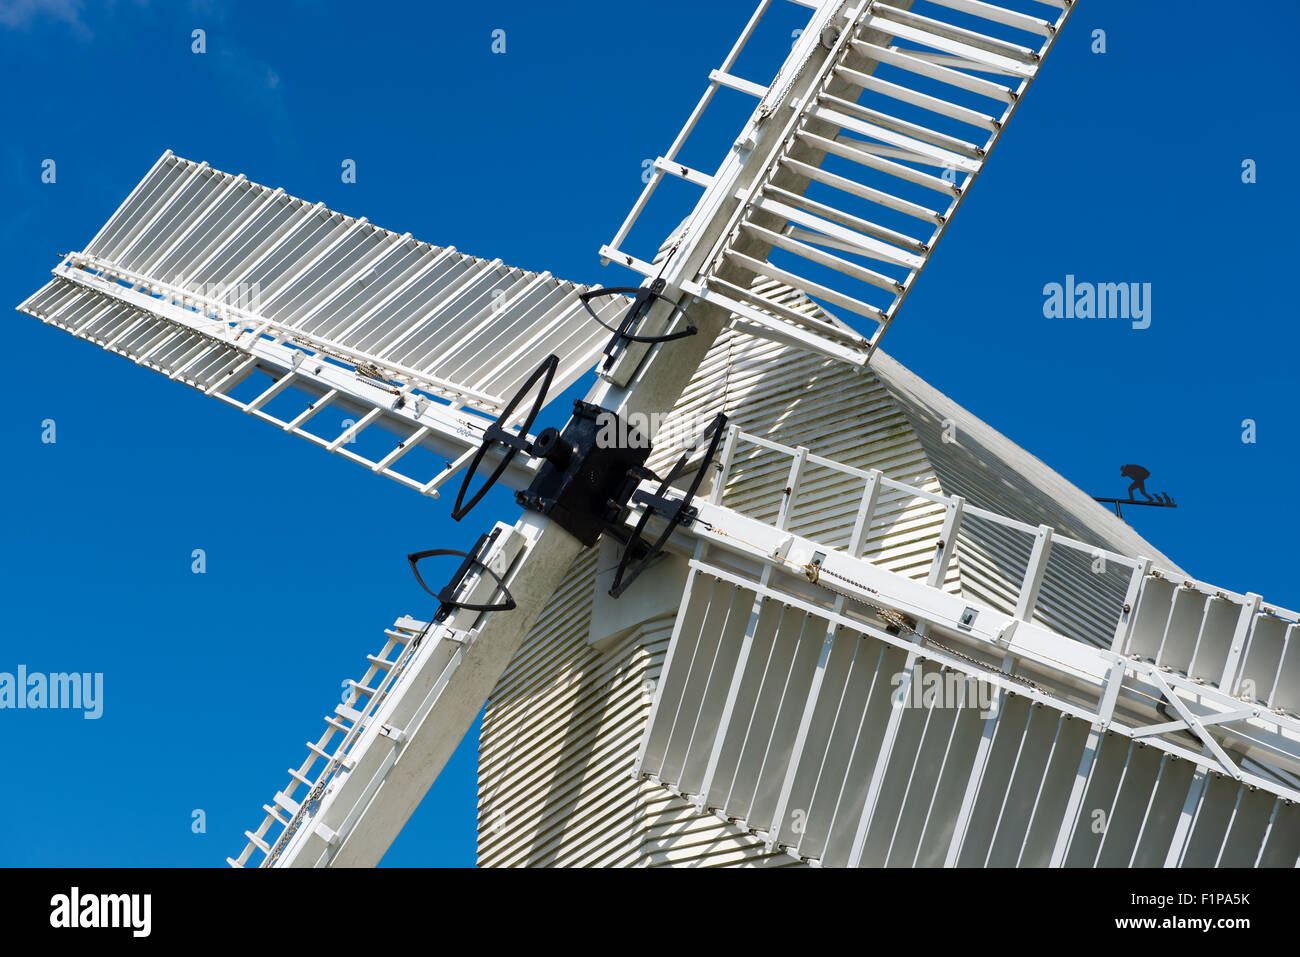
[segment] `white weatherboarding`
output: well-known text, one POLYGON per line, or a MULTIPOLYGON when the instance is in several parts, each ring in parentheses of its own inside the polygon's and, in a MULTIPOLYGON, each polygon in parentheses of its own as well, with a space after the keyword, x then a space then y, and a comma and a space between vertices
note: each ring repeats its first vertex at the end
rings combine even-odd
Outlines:
POLYGON ((166 153, 84 251, 67 255, 20 310, 222 400, 431 497, 459 475, 458 518, 478 500, 470 481, 498 481, 520 493, 522 517, 492 526, 441 593, 436 619, 400 618, 247 838, 232 866, 375 866, 481 711, 479 861, 485 865, 1041 866, 1296 865, 1300 836, 1300 629, 1297 613, 1193 579, 1096 502, 877 349, 1067 21, 1075 0, 762 0, 602 257, 643 274, 642 288, 606 293, 418 241, 166 153), (721 89, 752 96, 758 104, 713 173, 682 164, 681 148, 721 89), (805 8, 808 19, 770 83, 740 77, 737 60, 773 4, 805 8), (679 228, 640 255, 625 248, 643 210, 670 176, 700 192, 679 228), (596 367, 596 383, 563 430, 527 435, 537 408, 596 367), (592 423, 659 423, 652 451, 592 442, 592 423), (312 430, 323 408, 347 411, 353 423, 340 433, 312 430), (387 438, 362 455, 357 438, 387 438))

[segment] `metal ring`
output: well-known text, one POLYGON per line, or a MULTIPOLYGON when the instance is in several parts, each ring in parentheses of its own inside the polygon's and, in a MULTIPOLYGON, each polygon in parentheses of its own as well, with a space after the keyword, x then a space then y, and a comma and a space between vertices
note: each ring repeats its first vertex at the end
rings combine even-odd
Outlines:
MULTIPOLYGON (((422 588, 440 602, 439 619, 445 617, 445 610, 456 608, 480 611, 509 611, 515 608, 516 604, 500 577, 478 558, 478 546, 473 553, 450 549, 434 549, 408 554, 408 561, 415 576, 422 588), (458 601, 455 597, 456 590, 463 581, 465 574, 472 566, 491 576, 506 599, 501 603, 473 603, 458 601), (456 556, 468 559, 449 583, 436 593, 426 584, 418 568, 418 562, 424 559, 439 556, 456 556)), ((486 540, 484 535, 479 544, 486 540)))
MULTIPOLYGON (((640 538, 655 508, 647 502, 636 527, 624 546, 609 592, 611 596, 618 598, 636 579, 661 551, 688 508, 716 454, 728 420, 724 413, 718 413, 700 438, 709 440, 709 446, 691 483, 671 514, 666 516, 664 530, 652 544, 648 545, 640 538), (644 550, 639 562, 629 570, 633 552, 638 547, 644 550)), ((695 447, 691 447, 678 461, 662 481, 656 492, 656 497, 662 497, 672 484, 683 472, 695 447)))
POLYGON ((451 511, 452 518, 458 521, 468 514, 505 472, 519 450, 527 444, 527 435, 544 403, 559 362, 558 356, 552 353, 532 374, 503 410, 494 423, 485 430, 484 439, 467 469, 451 511), (501 459, 485 482, 468 502, 464 502, 465 495, 487 451, 495 444, 501 444, 506 450, 501 459), (519 426, 519 436, 512 435, 504 427, 525 395, 540 381, 541 388, 525 421, 519 426))
MULTIPOLYGON (((613 333, 616 339, 628 342, 652 344, 672 341, 697 334, 698 330, 688 313, 677 303, 660 294, 654 287, 608 287, 580 293, 579 298, 590 315, 599 325, 613 333), (670 323, 678 312, 686 319, 686 327, 676 332, 654 336, 638 336, 626 331, 632 319, 641 319, 647 309, 646 302, 651 299, 662 301, 672 306, 674 312, 669 319, 670 323), (599 317, 589 304, 590 299, 606 295, 632 295, 636 297, 618 327, 610 326, 599 317)), ((656 280, 656 285, 662 288, 662 282, 656 280)))

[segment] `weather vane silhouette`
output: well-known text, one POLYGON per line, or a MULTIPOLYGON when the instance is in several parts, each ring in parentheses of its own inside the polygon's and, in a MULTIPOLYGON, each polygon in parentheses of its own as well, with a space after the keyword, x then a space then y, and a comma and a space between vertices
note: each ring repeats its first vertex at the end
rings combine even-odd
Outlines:
POLYGON ((1167 492, 1157 492, 1154 498, 1145 488, 1145 481, 1150 478, 1150 472, 1142 466, 1134 464, 1121 465, 1120 475, 1131 480, 1128 490, 1128 499, 1101 497, 1093 497, 1096 501, 1115 505, 1116 516, 1122 518, 1121 504, 1126 504, 1176 508, 1176 503, 1167 492), (1144 500, 1135 499, 1135 491, 1143 496, 1144 500))

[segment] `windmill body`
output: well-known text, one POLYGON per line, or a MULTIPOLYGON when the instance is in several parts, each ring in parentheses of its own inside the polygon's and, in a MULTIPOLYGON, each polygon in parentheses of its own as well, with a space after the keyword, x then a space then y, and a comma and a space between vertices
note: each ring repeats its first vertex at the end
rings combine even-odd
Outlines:
POLYGON ((436 618, 399 618, 231 862, 237 866, 356 866, 377 864, 486 703, 480 746, 479 859, 485 865, 811 864, 837 866, 1243 864, 1295 866, 1300 845, 1300 615, 1193 579, 1084 493, 878 350, 879 345, 1074 10, 1073 0, 800 1, 810 19, 766 84, 737 75, 739 55, 772 4, 762 1, 602 257, 643 275, 641 288, 610 293, 431 245, 166 153, 84 251, 67 255, 21 310, 433 498, 459 479, 454 514, 488 529, 439 595, 436 618), (754 111, 712 173, 681 164, 679 150, 722 87, 753 96, 754 111), (629 252, 629 236, 666 176, 701 190, 681 225, 648 253, 629 252), (539 408, 594 367, 597 381, 564 430, 529 434, 539 408), (643 453, 603 446, 589 422, 659 421, 643 453), (496 523, 474 506, 495 481, 517 490, 523 516, 496 523), (342 432, 320 429, 325 407, 350 414, 342 432))
MULTIPOLYGON (((1051 668, 1040 673, 1023 657, 1012 670, 1034 686, 998 677, 1006 656, 998 643, 965 642, 959 622, 962 610, 994 611, 1074 638, 1099 653, 1120 641, 1133 668, 1153 664, 1205 692, 1218 684, 1242 615, 1252 614, 1261 649, 1237 680, 1261 683, 1258 670, 1282 644, 1274 615, 1260 613, 1253 600, 1197 583, 1091 498, 880 352, 864 375, 807 352, 728 330, 712 350, 676 411, 685 418, 720 394, 738 429, 719 504, 843 554, 857 544, 870 565, 959 598, 939 644, 922 645, 913 690, 900 695, 907 648, 851 621, 825 642, 840 590, 810 586, 800 563, 751 565, 728 537, 750 535, 742 521, 673 555, 615 602, 606 593, 612 554, 592 551, 569 574, 491 696, 480 735, 479 860, 484 866, 829 866, 1291 864, 1297 838, 1290 799, 1237 781, 1223 765, 1202 775, 1186 754, 1200 750, 1189 732, 1134 733, 1169 723, 1145 696, 1155 687, 1133 670, 1120 679, 1108 731, 1069 705, 1084 700, 1106 708, 1105 680, 1076 684, 1051 668), (1034 596, 1026 594, 1044 525, 1054 530, 1034 596), (799 414, 773 420, 763 401, 805 403, 799 414), (960 507, 955 549, 941 575, 934 572, 953 529, 953 507, 960 507), (1097 556, 1150 555, 1152 564, 1109 562, 1097 573, 1097 556), (1135 829, 1094 830, 1092 808, 1135 829), (863 814, 876 768, 881 769, 871 814, 863 814), (1181 593, 1179 617, 1170 622, 1170 591, 1181 593), (762 422, 764 446, 742 431, 762 422), (945 441, 944 422, 955 423, 958 442, 945 441), (1130 590, 1140 570, 1143 583, 1135 603, 1130 590), (968 683, 974 674, 990 680, 980 691, 968 683), (951 650, 981 659, 977 669, 951 650), (888 745, 891 713, 900 716, 888 745)), ((1253 702, 1215 696, 1228 715, 1253 702)))

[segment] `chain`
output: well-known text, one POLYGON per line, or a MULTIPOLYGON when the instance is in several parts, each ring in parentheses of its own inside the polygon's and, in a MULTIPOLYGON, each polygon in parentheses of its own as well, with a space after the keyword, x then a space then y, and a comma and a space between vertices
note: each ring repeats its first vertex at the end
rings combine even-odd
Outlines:
POLYGON ((396 395, 402 395, 401 390, 393 386, 391 382, 375 364, 366 362, 355 365, 354 369, 357 375, 372 384, 389 392, 396 395))
POLYGON ((875 589, 848 577, 814 564, 804 565, 805 574, 810 581, 832 592, 871 609, 882 619, 903 633, 916 638, 927 645, 1010 680, 1038 691, 1044 690, 1030 679, 998 668, 937 641, 927 635, 916 630, 917 622, 898 611, 865 599, 844 589, 823 581, 822 577, 830 577, 861 590, 874 594, 879 594, 875 589))
POLYGON ((290 335, 289 341, 351 366, 358 378, 367 383, 395 395, 402 395, 401 390, 393 386, 390 380, 374 362, 358 362, 356 357, 339 353, 302 338, 290 335))
MULTIPOLYGON (((829 55, 824 65, 826 73, 812 85, 804 98, 788 132, 779 146, 771 165, 755 182, 742 202, 740 221, 732 225, 702 272, 701 284, 707 288, 708 284, 725 265, 728 255, 733 252, 755 197, 767 190, 804 125, 812 104, 825 92, 846 54, 848 46, 838 47, 843 35, 857 30, 863 12, 870 8, 871 0, 866 0, 861 5, 857 15, 836 37, 829 48, 829 55)), ((813 58, 811 54, 804 57, 788 81, 781 85, 779 95, 773 96, 781 80, 780 72, 773 80, 757 110, 759 124, 765 123, 776 110, 776 104, 792 91, 806 71, 813 58)), ((833 13, 825 22, 823 29, 833 27, 845 12, 850 0, 840 0, 833 13)))
MULTIPOLYGON (((811 61, 811 57, 805 57, 799 65, 793 76, 783 87, 782 96, 787 91, 793 89, 806 70, 811 61)), ((849 0, 841 0, 835 11, 826 22, 826 26, 832 26, 842 15, 849 0)), ((775 101, 763 103, 760 107, 759 114, 761 118, 765 119, 775 111, 775 101)), ((834 76, 834 65, 827 76, 834 76)), ((855 29, 856 23, 850 24, 849 29, 855 29)))

